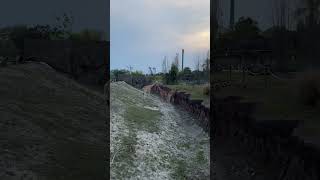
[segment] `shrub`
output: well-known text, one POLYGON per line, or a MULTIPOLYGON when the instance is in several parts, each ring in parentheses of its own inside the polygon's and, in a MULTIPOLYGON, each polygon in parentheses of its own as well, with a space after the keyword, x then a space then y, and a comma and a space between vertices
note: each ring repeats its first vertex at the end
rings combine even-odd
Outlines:
POLYGON ((172 64, 171 67, 170 71, 164 75, 164 79, 163 77, 165 83, 168 84, 176 84, 178 80, 178 75, 179 71, 177 66, 174 64, 172 64))
POLYGON ((315 107, 320 99, 320 75, 319 73, 309 72, 310 73, 306 73, 300 81, 299 84, 298 90, 299 92, 298 97, 300 102, 304 105, 315 107))

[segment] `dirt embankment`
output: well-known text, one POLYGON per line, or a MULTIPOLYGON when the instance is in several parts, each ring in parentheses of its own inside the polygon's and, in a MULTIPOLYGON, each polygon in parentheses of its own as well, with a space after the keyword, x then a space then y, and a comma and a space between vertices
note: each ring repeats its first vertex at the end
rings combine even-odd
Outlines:
POLYGON ((204 105, 202 100, 194 100, 190 99, 190 94, 183 92, 174 91, 167 87, 159 84, 155 84, 148 86, 144 87, 144 91, 152 93, 159 95, 159 96, 167 101, 180 106, 187 111, 193 114, 196 118, 199 125, 200 126, 207 132, 209 131, 209 124, 210 116, 209 118, 210 110, 210 109, 204 105))
POLYGON ((107 149, 106 126, 106 108, 103 95, 88 89, 59 73, 45 64, 29 62, 29 63, 9 66, 0 68, 0 158, 0 179, 81 179, 101 179, 105 176, 107 165, 105 157, 107 149))

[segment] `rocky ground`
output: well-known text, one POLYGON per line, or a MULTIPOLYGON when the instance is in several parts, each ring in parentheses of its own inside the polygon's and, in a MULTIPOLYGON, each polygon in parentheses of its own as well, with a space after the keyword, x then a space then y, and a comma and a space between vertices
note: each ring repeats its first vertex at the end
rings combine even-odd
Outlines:
POLYGON ((98 179, 102 179, 106 174, 107 163, 105 158, 107 146, 106 133, 106 106, 104 100, 103 95, 88 89, 54 70, 45 64, 32 62, 24 64, 12 65, 5 67, 0 67, 0 179, 98 179))
POLYGON ((111 149, 111 179, 209 179, 209 136, 200 127, 195 124, 196 120, 189 114, 184 111, 179 109, 168 103, 161 101, 158 97, 134 88, 123 82, 111 83, 111 149))

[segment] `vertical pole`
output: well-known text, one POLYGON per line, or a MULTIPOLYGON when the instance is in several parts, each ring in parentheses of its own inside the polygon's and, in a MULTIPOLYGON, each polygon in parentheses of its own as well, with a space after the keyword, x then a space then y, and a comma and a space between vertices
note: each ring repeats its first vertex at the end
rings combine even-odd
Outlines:
POLYGON ((184 68, 184 49, 182 49, 182 72, 184 68))

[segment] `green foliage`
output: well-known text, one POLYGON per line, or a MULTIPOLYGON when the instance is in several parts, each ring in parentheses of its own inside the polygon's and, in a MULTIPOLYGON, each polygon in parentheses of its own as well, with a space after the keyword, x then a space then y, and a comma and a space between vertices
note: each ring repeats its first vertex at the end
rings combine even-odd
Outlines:
POLYGON ((249 17, 240 17, 238 21, 235 23, 234 28, 225 33, 222 33, 219 38, 218 41, 219 44, 224 44, 226 40, 232 40, 232 41, 253 39, 259 36, 260 30, 258 26, 258 23, 249 17))
POLYGON ((90 29, 85 29, 78 33, 72 33, 70 37, 71 40, 86 41, 101 41, 103 39, 102 32, 90 29))
POLYGON ((130 74, 131 73, 127 70, 123 69, 113 69, 115 70, 111 70, 110 73, 110 78, 118 79, 120 75, 126 74, 130 74))
POLYGON ((178 80, 178 75, 179 71, 177 66, 174 64, 172 64, 169 73, 165 74, 165 77, 164 77, 166 84, 176 84, 178 80))
POLYGON ((242 38, 249 39, 257 37, 259 34, 260 30, 258 26, 258 23, 252 19, 248 17, 247 18, 243 17, 240 17, 237 23, 235 24, 234 29, 234 34, 235 38, 242 38))
POLYGON ((184 71, 179 72, 178 79, 181 80, 191 80, 193 79, 193 75, 191 69, 188 67, 186 67, 182 70, 184 71))
MULTIPOLYGON (((31 26, 23 25, 17 25, 0 29, 0 33, 2 36, 6 36, 10 39, 9 40, 13 42, 17 50, 21 52, 23 51, 24 41, 24 39, 45 39, 49 40, 62 39, 67 39, 70 37, 72 30, 73 21, 73 17, 64 13, 62 17, 56 17, 57 23, 55 26, 45 25, 35 25, 31 26)), ((92 38, 97 39, 97 35, 95 33, 91 33, 92 31, 89 32, 90 36, 88 37, 92 38)))
POLYGON ((216 47, 219 49, 223 49, 237 46, 242 42, 244 43, 248 41, 257 39, 261 37, 261 33, 257 22, 250 18, 240 17, 238 21, 237 21, 232 29, 230 29, 226 32, 219 34, 219 38, 216 39, 216 47))
POLYGON ((141 71, 134 71, 130 73, 132 74, 130 75, 135 76, 143 76, 145 74, 141 71))
POLYGON ((162 82, 163 82, 163 75, 156 75, 152 76, 152 82, 159 82, 157 83, 162 82))
POLYGON ((183 70, 183 74, 186 75, 191 75, 192 73, 191 69, 189 67, 185 67, 183 70))

